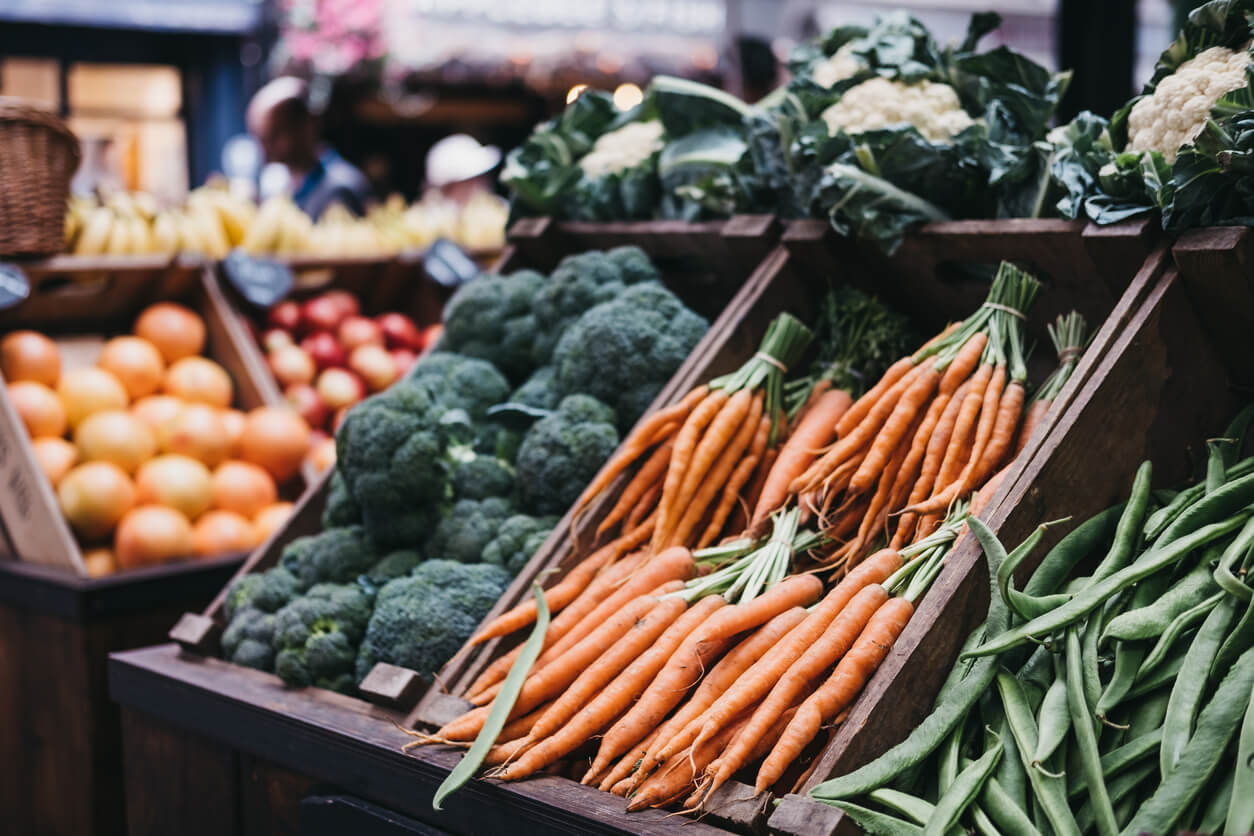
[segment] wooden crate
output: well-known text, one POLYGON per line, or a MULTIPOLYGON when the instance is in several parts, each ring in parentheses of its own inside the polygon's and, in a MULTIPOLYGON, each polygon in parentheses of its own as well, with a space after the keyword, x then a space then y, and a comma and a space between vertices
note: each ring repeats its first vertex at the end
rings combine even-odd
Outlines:
MULTIPOLYGON (((1254 233, 1246 230, 1201 230, 1182 237, 1169 256, 1165 249, 1154 253, 1128 288, 1093 345, 1098 363, 1072 390, 1070 399, 1030 458, 1002 488, 985 514, 988 524, 1008 545, 1020 542, 1042 521, 1069 516, 1080 521, 1124 498, 1141 461, 1153 460, 1155 486, 1170 486, 1199 473, 1206 460, 1205 440, 1221 430, 1247 396, 1250 373, 1243 362, 1254 345, 1254 300, 1246 267, 1254 251, 1254 233)), ((905 737, 932 709, 933 699, 956 656, 960 643, 988 612, 987 568, 977 543, 968 539, 956 549, 932 590, 840 729, 804 789, 867 763, 905 737)), ((817 836, 859 832, 837 809, 788 795, 768 823, 778 833, 817 836)), ((1067 528, 1060 525, 1035 554, 1037 561, 1067 528)))
MULTIPOLYGON (((1039 274, 1046 286, 1029 318, 1029 339, 1042 346, 1033 362, 1038 383, 1056 364, 1045 335, 1045 326, 1056 314, 1077 308, 1093 323, 1103 323, 1144 259, 1149 235, 1085 235, 1086 225, 1052 221, 999 223, 965 222, 925 228, 923 239, 889 260, 836 235, 825 222, 798 221, 788 225, 779 247, 764 261, 726 309, 676 377, 684 385, 671 388, 667 402, 675 402, 694 385, 740 366, 756 349, 769 322, 783 310, 809 320, 829 282, 847 283, 881 296, 910 317, 923 336, 973 312, 987 296, 988 281, 955 276, 956 264, 995 264, 1003 258, 1018 261, 1039 274), (1127 247, 1123 268, 1098 269, 1090 251, 1110 257, 1108 265, 1119 263, 1109 250, 1127 247), (1141 242, 1140 248, 1127 248, 1129 236, 1141 242)), ((408 719, 410 725, 437 727, 469 705, 458 698, 483 668, 513 645, 499 639, 456 658, 439 676, 449 693, 429 692, 408 719)), ((588 551, 573 551, 567 521, 516 579, 489 618, 521 601, 540 573, 555 570, 559 578, 588 551)), ((712 818, 737 828, 752 828, 765 814, 761 800, 752 801, 744 786, 731 784, 713 806, 712 818)), ((593 531, 611 505, 617 486, 577 521, 573 536, 585 545, 594 543, 593 531)), ((1075 385, 1094 367, 1098 352, 1089 352, 1081 361, 1075 385)), ((945 597, 942 586, 926 599, 945 597)))
MULTIPOLYGON (((234 381, 236 405, 245 409, 282 402, 277 388, 267 376, 259 375, 243 350, 249 344, 245 328, 227 304, 220 287, 201 262, 147 256, 103 259, 58 257, 24 267, 33 285, 29 299, 0 313, 0 334, 20 328, 34 328, 48 335, 61 346, 63 366, 69 368, 92 364, 107 335, 128 332, 136 316, 147 305, 161 300, 182 302, 203 316, 207 333, 206 354, 224 367, 234 381)), ((7 488, 0 495, 0 515, 10 541, 5 551, 27 561, 60 567, 85 575, 81 552, 58 506, 54 491, 40 470, 28 437, 8 396, 0 389, 0 476, 7 488)), ((300 490, 301 484, 286 486, 289 492, 300 490)))

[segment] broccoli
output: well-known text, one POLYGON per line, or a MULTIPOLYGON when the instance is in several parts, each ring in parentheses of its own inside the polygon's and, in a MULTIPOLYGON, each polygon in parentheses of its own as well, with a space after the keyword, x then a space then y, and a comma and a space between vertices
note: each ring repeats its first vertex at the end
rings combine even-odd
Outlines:
POLYGON ((709 326, 705 319, 689 310, 668 290, 655 282, 630 287, 612 301, 598 305, 585 313, 565 332, 554 351, 553 362, 557 369, 559 389, 566 393, 582 392, 601 399, 615 408, 621 432, 629 429, 668 380, 692 351, 709 326))
POLYGON ((469 499, 478 500, 493 497, 506 497, 514 490, 514 474, 511 466, 493 455, 475 455, 458 463, 453 472, 453 494, 458 499, 469 499))
POLYGON ((550 364, 539 368, 521 385, 510 394, 509 401, 540 409, 551 410, 556 408, 562 394, 557 385, 557 369, 550 364))
POLYGON ((387 555, 380 560, 359 578, 359 582, 363 580, 368 589, 380 586, 393 579, 404 576, 423 561, 422 557, 417 551, 405 549, 393 552, 387 555))
POLYGON ((537 367, 548 363, 562 332, 589 308, 615 298, 625 287, 623 272, 616 262, 600 251, 592 251, 565 257, 536 294, 533 304, 537 334, 532 359, 537 367))
POLYGON ((488 408, 505 400, 510 390, 510 385, 498 368, 484 360, 447 352, 438 352, 430 355, 416 365, 409 379, 412 382, 426 385, 431 396, 446 409, 463 409, 474 420, 480 420, 488 408))
POLYGON ((486 275, 464 285, 455 292, 444 309, 444 333, 441 348, 489 361, 515 380, 524 378, 532 369, 532 358, 537 330, 535 317, 532 311, 532 300, 547 279, 536 271, 523 270, 506 277, 486 275))
POLYGON ((236 614, 246 609, 255 609, 265 613, 273 613, 302 591, 299 581, 292 573, 279 566, 263 572, 246 574, 232 581, 225 596, 223 608, 225 617, 229 621, 233 620, 236 614))
POLYGON ((570 395, 563 399, 555 412, 534 424, 524 437, 515 465, 520 501, 524 511, 539 515, 561 514, 572 504, 617 446, 619 438, 615 425, 615 415, 612 409, 594 398, 586 395, 570 395))
POLYGON ((606 256, 618 267, 622 274, 624 283, 630 285, 650 281, 660 281, 662 276, 642 248, 632 245, 623 245, 607 251, 606 256))
POLYGON ((275 671, 286 684, 298 687, 312 685, 348 693, 352 691, 356 654, 372 612, 372 596, 355 584, 317 584, 306 594, 283 607, 274 617, 275 671))
POLYGON ((496 535, 483 550, 482 562, 502 566, 512 575, 517 575, 543 543, 558 521, 554 516, 539 517, 517 514, 506 519, 500 526, 496 535))
POLYGON ((253 607, 244 607, 233 614, 221 638, 224 658, 232 663, 268 672, 273 672, 275 656, 273 646, 275 615, 253 607))
POLYGON ((356 672, 358 682, 363 680, 377 662, 385 662, 409 668, 427 677, 434 675, 460 648, 503 593, 510 582, 510 575, 498 565, 465 564, 447 560, 430 560, 420 566, 409 576, 391 581, 380 590, 357 657, 356 672))
POLYGON ((504 498, 493 497, 484 500, 462 499, 454 504, 446 517, 439 522, 435 531, 424 546, 424 553, 431 557, 469 563, 478 562, 486 545, 494 538, 500 526, 513 512, 510 502, 504 498))
POLYGON ((295 576, 300 590, 307 590, 319 583, 347 583, 369 569, 380 559, 362 525, 328 529, 318 534, 295 539, 284 548, 280 558, 280 566, 295 576))
POLYGON ((321 519, 323 529, 360 524, 362 520, 360 510, 349 493, 343 476, 338 469, 331 475, 326 502, 321 519))

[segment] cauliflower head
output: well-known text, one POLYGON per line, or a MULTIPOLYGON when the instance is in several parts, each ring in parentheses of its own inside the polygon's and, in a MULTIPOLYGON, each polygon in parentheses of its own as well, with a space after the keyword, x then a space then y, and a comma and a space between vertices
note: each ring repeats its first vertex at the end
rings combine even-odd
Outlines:
POLYGON ((950 85, 925 80, 915 84, 881 78, 874 78, 848 89, 839 100, 820 115, 832 136, 840 132, 852 135, 902 124, 912 125, 927 139, 934 142, 947 142, 975 122, 962 107, 956 91, 950 85))
POLYGON ((855 54, 855 43, 851 41, 842 46, 832 55, 815 63, 811 70, 811 76, 816 83, 829 89, 839 82, 854 77, 862 68, 862 63, 855 54))
POLYGON ((1252 62, 1248 51, 1213 46, 1183 63, 1170 75, 1159 82, 1153 93, 1136 102, 1128 117, 1128 150, 1140 152, 1153 150, 1160 152, 1168 163, 1173 163, 1180 149, 1194 140, 1201 133, 1212 108, 1221 97, 1246 83, 1245 68, 1252 62))
POLYGON ((663 127, 659 121, 652 120, 643 122, 631 122, 616 130, 605 133, 598 138, 589 152, 579 160, 579 166, 585 175, 593 178, 620 173, 643 162, 663 147, 663 127))

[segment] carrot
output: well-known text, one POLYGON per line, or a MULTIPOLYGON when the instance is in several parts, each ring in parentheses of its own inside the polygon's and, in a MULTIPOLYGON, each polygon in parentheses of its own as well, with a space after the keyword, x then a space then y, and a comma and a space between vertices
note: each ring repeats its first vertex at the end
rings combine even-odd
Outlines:
POLYGON ((723 727, 738 713, 761 700, 775 683, 810 645, 815 643, 836 617, 862 588, 872 583, 880 583, 903 564, 899 554, 888 550, 881 550, 851 572, 811 610, 810 614, 773 648, 770 654, 759 660, 701 716, 690 722, 689 726, 679 733, 659 756, 662 761, 693 741, 707 739, 723 727))
POLYGON ((635 504, 655 483, 659 482, 665 472, 673 446, 673 442, 667 441, 655 450, 624 489, 613 508, 596 528, 596 536, 600 536, 626 517, 635 504))
MULTIPOLYGON (((713 500, 728 483, 728 479, 753 441, 761 418, 761 399, 752 399, 749 409, 732 437, 722 449, 712 467, 702 474, 703 480, 695 486, 692 494, 682 494, 677 500, 678 506, 684 509, 673 531, 664 537, 663 544, 687 545, 692 531, 705 514, 713 500)), ((745 393, 750 390, 741 390, 733 398, 745 393)), ((766 423, 769 434, 769 419, 766 423)), ((713 427, 707 437, 714 432, 713 427)))
POLYGON ((683 598, 666 598, 636 622, 603 653, 578 674, 577 678, 557 696, 547 712, 536 721, 528 736, 536 741, 553 733, 608 684, 647 650, 688 608, 683 598))
MULTIPOLYGON (((963 456, 965 447, 973 441, 978 417, 987 390, 993 374, 994 366, 986 363, 981 365, 971 379, 971 385, 962 401, 932 489, 933 496, 940 492, 956 479, 965 463, 963 456)), ((907 510, 915 510, 914 503, 907 510)))
POLYGON ((743 730, 719 758, 719 769, 714 776, 714 786, 720 785, 746 764, 754 744, 767 733, 782 713, 794 703, 812 681, 841 660, 850 649, 871 618, 890 597, 884 587, 877 583, 868 585, 859 590, 829 625, 818 640, 805 650, 774 685, 767 696, 758 706, 743 730))
POLYGON ((675 758, 665 767, 639 785, 627 808, 631 812, 668 803, 692 788, 695 777, 711 763, 725 745, 729 743, 748 719, 747 715, 723 731, 715 738, 675 758))
MULTIPOLYGON (((951 399, 948 393, 940 393, 933 401, 913 437, 909 451, 898 472, 890 494, 889 507, 896 509, 902 506, 910 494, 913 486, 921 474, 928 443, 951 399)), ((902 544, 897 541, 896 534, 890 546, 897 548, 902 544)), ((897 532, 902 530, 902 521, 898 522, 897 532)))
POLYGON ((736 466, 726 484, 719 502, 704 531, 698 540, 697 547, 703 548, 711 544, 723 530, 727 519, 740 497, 740 493, 746 483, 759 466, 770 437, 772 423, 768 416, 762 416, 759 420, 758 426, 749 448, 748 453, 736 466))
MULTIPOLYGON (((771 749, 795 714, 798 707, 794 705, 781 714, 767 732, 752 743, 746 762, 752 762, 764 756, 771 749)), ((685 804, 686 808, 692 809, 700 806, 711 797, 713 789, 708 781, 703 781, 696 791, 685 804)), ((707 767, 707 774, 711 769, 716 769, 722 755, 707 767)), ((744 734, 743 729, 733 738, 737 740, 744 734)))
POLYGON ((520 737, 525 737, 530 731, 539 717, 547 710, 551 703, 545 703, 531 712, 506 724, 498 736, 499 739, 508 741, 520 737))
POLYGON ((899 360, 887 369, 876 384, 856 401, 849 408, 836 422, 834 427, 835 437, 843 437, 849 434, 870 412, 878 401, 904 376, 916 367, 912 357, 907 356, 899 360))
POLYGON ((680 507, 686 506, 686 499, 696 492, 698 484, 711 470, 720 456, 737 436, 741 427, 750 422, 746 419, 755 409, 760 417, 764 396, 750 389, 741 389, 731 395, 706 429, 693 453, 692 459, 682 480, 677 498, 680 507))
POLYGON ((823 723, 829 721, 854 701, 887 654, 913 614, 914 606, 905 598, 894 598, 882 605, 862 631, 854 645, 842 659, 830 677, 803 703, 760 768, 755 785, 756 793, 761 793, 777 782, 783 773, 818 732, 823 723))
POLYGON ((768 446, 764 453, 761 461, 755 470, 754 475, 744 492, 741 502, 737 504, 736 512, 730 523, 732 530, 741 531, 748 529, 750 511, 758 504, 767 478, 775 463, 781 450, 778 446, 772 447, 768 446))
POLYGON ((502 733, 500 737, 505 738, 506 742, 493 745, 484 760, 483 764, 491 766, 503 764, 517 756, 533 743, 528 737, 508 738, 502 733))
MULTIPOLYGON (((551 664, 533 671, 526 679, 510 713, 510 719, 521 716, 542 703, 558 695, 576 679, 585 667, 592 664, 638 621, 658 605, 660 595, 675 590, 664 584, 651 594, 638 596, 621 608, 562 656, 560 664, 551 664)), ((463 739, 466 734, 473 736, 479 732, 491 706, 483 705, 465 713, 442 728, 438 735, 452 739, 463 739)))
POLYGON ((1009 469, 1009 464, 991 477, 977 493, 971 504, 969 511, 970 516, 979 516, 986 509, 1004 480, 1009 469))
POLYGON ((1018 456, 1026 446, 1032 435, 1048 413, 1052 405, 1052 400, 1045 400, 1039 399, 1032 402, 1026 412, 1015 448, 1014 456, 1018 456))
POLYGON ((642 757, 637 775, 642 779, 654 770, 660 761, 658 755, 674 735, 713 704, 739 677, 772 648, 808 615, 802 607, 795 606, 777 615, 730 650, 708 673, 690 699, 658 729, 653 742, 645 745, 646 754, 642 757))
POLYGON ((946 370, 940 383, 939 390, 942 394, 952 394, 976 370, 988 341, 988 336, 985 332, 980 331, 971 336, 959 350, 946 370))
POLYGON ((631 785, 631 781, 630 776, 626 778, 622 779, 612 787, 609 791, 613 794, 620 797, 625 797, 630 789, 631 785))
POLYGON ((854 494, 865 493, 881 476, 884 468, 893 456, 903 439, 918 419, 919 414, 941 381, 940 374, 930 362, 920 370, 911 384, 903 393, 883 426, 875 436, 868 451, 849 483, 848 491, 854 494))
POLYGON ((1005 387, 997 409, 997 414, 991 434, 982 454, 980 463, 972 476, 971 488, 988 478, 1001 464, 1010 448, 1021 413, 1025 397, 1024 387, 1021 382, 1012 381, 1005 387))
POLYGON ((820 400, 824 394, 831 390, 833 384, 830 379, 822 378, 812 385, 804 403, 788 423, 788 433, 794 432, 798 425, 820 400))
POLYGON ((709 642, 731 637, 762 625, 784 612, 796 606, 807 606, 819 599, 823 591, 823 582, 813 575, 807 574, 790 576, 773 585, 759 596, 745 603, 727 607, 703 624, 700 633, 700 641, 709 642))
MULTIPOLYGON (((614 550, 607 546, 598 550, 575 566, 565 578, 544 593, 546 602, 551 601, 550 609, 555 615, 577 598, 588 586, 598 571, 607 564, 614 550)), ((533 597, 497 617, 472 637, 469 643, 475 645, 492 638, 510 634, 534 623, 536 616, 536 601, 533 597)))
POLYGON ((658 520, 654 530, 651 551, 658 551, 663 538, 674 524, 673 517, 678 509, 674 508, 674 498, 680 489, 702 434, 708 424, 714 419, 728 399, 728 393, 722 389, 709 392, 689 414, 674 441, 674 447, 664 480, 662 496, 659 506, 658 520))
POLYGON ((661 409, 640 421, 623 442, 614 455, 597 474, 575 501, 575 508, 582 508, 595 496, 607 488, 617 475, 621 473, 647 449, 657 442, 657 431, 672 421, 682 421, 711 390, 702 385, 689 392, 680 402, 661 409))
POLYGON ((947 449, 967 394, 971 390, 972 381, 967 381, 954 392, 928 440, 920 475, 909 495, 909 503, 922 501, 930 495, 940 470, 947 449))
MULTIPOLYGON (((630 788, 634 783, 634 774, 649 746, 657 739, 663 727, 659 727, 637 745, 626 752, 613 766, 608 772, 601 771, 605 774, 600 778, 598 788, 604 791, 612 791, 612 788, 621 782, 626 781, 625 790, 630 788)), ((587 784, 597 780, 596 776, 601 774, 590 769, 581 782, 587 784)))
POLYGON ((941 512, 925 515, 920 517, 913 538, 913 542, 917 542, 924 539, 934 533, 943 521, 943 516, 941 512))
MULTIPOLYGON (((886 522, 891 500, 891 494, 896 482, 896 477, 911 449, 910 446, 898 444, 892 457, 879 475, 879 483, 869 502, 848 554, 850 565, 855 565, 860 559, 863 550, 886 522)), ((919 415, 914 418, 913 427, 906 433, 912 436, 924 419, 925 415, 919 415)))
POLYGON ((817 458, 819 449, 829 438, 835 425, 851 406, 852 400, 845 390, 830 390, 822 395, 804 414, 780 450, 774 464, 766 476, 755 504, 750 524, 755 525, 769 518, 770 514, 783 504, 788 494, 788 486, 817 458))
POLYGON ((633 508, 624 522, 624 526, 630 529, 635 529, 655 510, 662 491, 662 485, 659 480, 641 497, 633 508))

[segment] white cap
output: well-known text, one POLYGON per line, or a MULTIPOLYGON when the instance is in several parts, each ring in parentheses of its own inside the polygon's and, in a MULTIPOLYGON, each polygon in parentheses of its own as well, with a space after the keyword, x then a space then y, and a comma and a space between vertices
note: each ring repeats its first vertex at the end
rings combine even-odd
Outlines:
POLYGON ((281 76, 269 82, 255 93, 247 108, 246 120, 250 130, 255 131, 263 117, 278 106, 294 100, 305 100, 308 95, 309 85, 302 79, 291 76, 281 76))
POLYGON ((490 171, 498 165, 502 155, 496 146, 483 146, 471 136, 464 134, 453 134, 435 143, 427 153, 425 163, 427 182, 429 186, 438 187, 474 178, 490 171))

